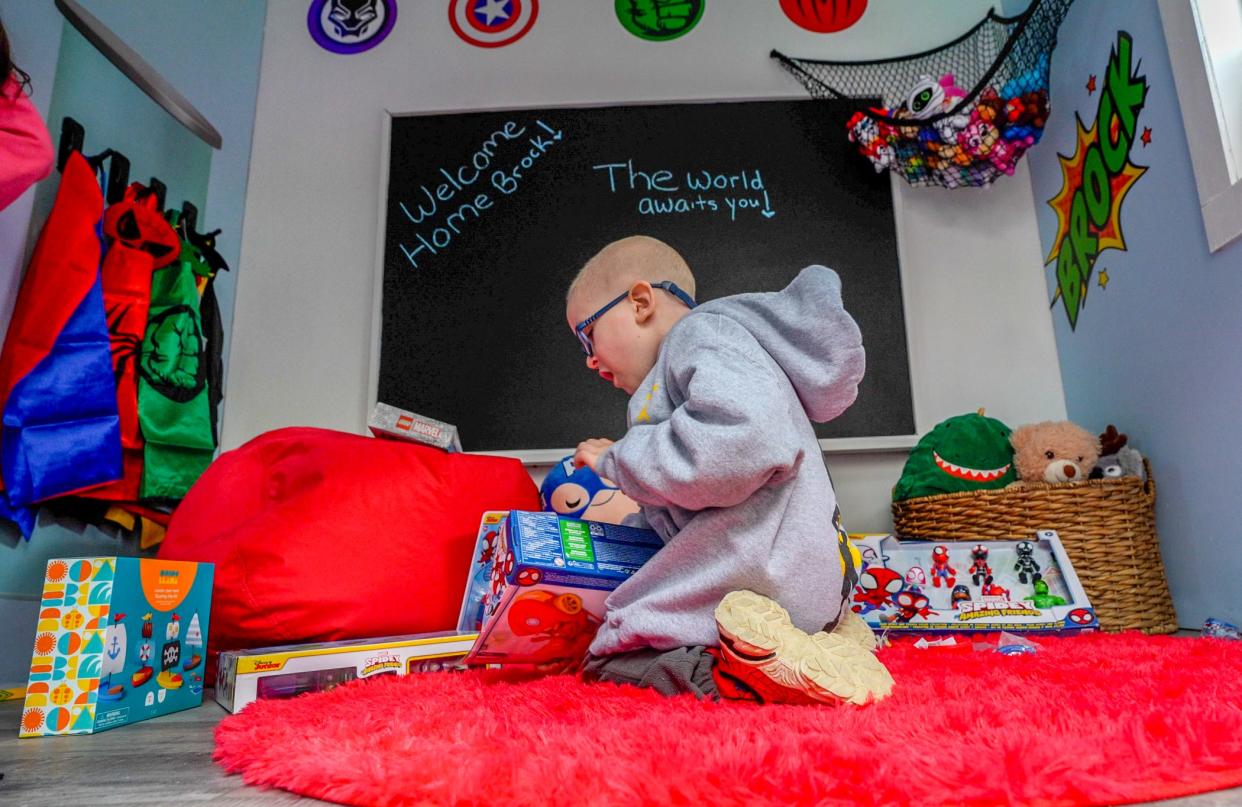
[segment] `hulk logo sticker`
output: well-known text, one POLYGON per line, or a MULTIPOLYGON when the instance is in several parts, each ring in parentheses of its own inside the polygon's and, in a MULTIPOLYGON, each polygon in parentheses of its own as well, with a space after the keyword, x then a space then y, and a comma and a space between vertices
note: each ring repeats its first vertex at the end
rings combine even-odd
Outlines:
MULTIPOLYGON (((1058 154, 1063 176, 1063 187, 1048 203, 1057 215, 1057 233, 1045 264, 1055 261, 1056 290, 1051 304, 1061 300, 1071 328, 1075 328, 1085 301, 1096 262, 1104 249, 1127 250, 1120 219, 1121 205, 1130 189, 1147 168, 1131 163, 1130 152, 1135 142, 1139 115, 1144 106, 1148 88, 1145 76, 1137 74, 1132 63, 1132 43, 1129 33, 1119 30, 1115 47, 1111 51, 1095 116, 1089 129, 1084 127, 1081 117, 1076 116, 1076 146, 1073 158, 1058 154)), ((1100 285, 1105 286, 1107 279, 1101 272, 1100 285)), ((1088 92, 1094 90, 1094 81, 1088 81, 1088 92)), ((1151 135, 1144 131, 1144 145, 1151 135)))
POLYGON ((706 0, 615 0, 616 15, 622 26, 637 37, 651 41, 668 41, 682 36, 695 27, 701 18, 706 0))
POLYGON ((206 363, 203 356, 205 347, 196 312, 187 305, 173 305, 151 318, 148 324, 141 358, 138 369, 144 380, 157 392, 176 403, 189 402, 204 389, 206 382, 206 363))

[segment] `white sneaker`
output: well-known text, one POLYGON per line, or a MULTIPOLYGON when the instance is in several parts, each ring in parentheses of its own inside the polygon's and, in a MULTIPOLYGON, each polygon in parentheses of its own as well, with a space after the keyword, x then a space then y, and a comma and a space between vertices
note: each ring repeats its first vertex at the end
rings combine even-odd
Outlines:
POLYGON ((875 652, 878 646, 878 641, 872 629, 859 614, 851 610, 848 606, 844 606, 836 627, 828 633, 845 637, 871 652, 875 652))
POLYGON ((725 595, 715 612, 721 643, 713 674, 722 697, 781 703, 850 703, 861 705, 888 696, 894 684, 891 676, 871 650, 863 647, 859 638, 821 632, 811 636, 794 626, 784 608, 769 598, 747 591, 738 591, 725 595))

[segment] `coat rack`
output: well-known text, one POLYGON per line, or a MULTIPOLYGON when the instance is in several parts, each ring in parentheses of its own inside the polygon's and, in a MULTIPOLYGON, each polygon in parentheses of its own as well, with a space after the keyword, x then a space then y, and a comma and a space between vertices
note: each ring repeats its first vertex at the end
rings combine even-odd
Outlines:
POLYGON ((163 212, 167 191, 166 185, 162 181, 152 176, 147 185, 149 191, 155 196, 157 203, 157 209, 163 212))
MULTIPOLYGON (((120 152, 110 148, 92 156, 87 156, 84 149, 85 141, 85 130, 81 123, 70 117, 65 117, 62 122, 58 151, 57 170, 62 172, 71 153, 75 151, 82 153, 91 168, 97 171, 107 163, 107 179, 104 195, 107 204, 113 204, 122 201, 129 184, 130 160, 120 152)), ((164 211, 167 194, 167 185, 153 175, 146 184, 147 192, 155 196, 159 210, 164 211)), ((201 238, 195 231, 198 210, 190 201, 182 201, 182 217, 189 219, 185 230, 201 238)))
POLYGON ((129 182, 130 161, 124 154, 112 149, 107 149, 93 156, 87 156, 84 149, 85 139, 84 127, 70 116, 63 119, 59 144, 57 166, 58 171, 62 172, 71 153, 77 151, 83 154, 92 169, 98 171, 107 163, 107 182, 104 192, 106 203, 111 204, 121 201, 129 182))

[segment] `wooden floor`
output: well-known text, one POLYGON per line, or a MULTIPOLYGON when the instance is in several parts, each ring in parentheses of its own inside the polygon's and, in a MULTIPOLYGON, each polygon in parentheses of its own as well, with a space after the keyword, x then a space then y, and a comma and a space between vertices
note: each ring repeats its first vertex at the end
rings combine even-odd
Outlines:
MULTIPOLYGON (((0 806, 61 807, 68 804, 94 807, 128 807, 132 805, 246 805, 325 804, 317 800, 303 798, 280 791, 246 787, 238 776, 228 776, 212 762, 213 728, 228 713, 208 698, 201 707, 92 735, 18 740, 17 731, 21 710, 20 700, 0 704, 0 806)), ((1181 807, 1221 807, 1242 805, 1242 788, 1159 803, 1181 807)))
POLYGON ((247 787, 238 776, 230 776, 212 762, 213 729, 227 713, 208 697, 202 706, 92 735, 18 739, 17 731, 22 705, 19 700, 0 704, 0 805, 42 807, 77 805, 93 807, 124 807, 128 805, 312 805, 325 803, 279 791, 247 787))

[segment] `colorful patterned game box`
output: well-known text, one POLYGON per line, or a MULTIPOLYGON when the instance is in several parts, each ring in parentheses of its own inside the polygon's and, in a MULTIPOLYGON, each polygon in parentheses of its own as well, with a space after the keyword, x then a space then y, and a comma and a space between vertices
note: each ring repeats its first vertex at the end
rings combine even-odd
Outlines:
POLYGON ((50 559, 47 566, 19 736, 25 737, 92 733, 200 705, 202 699, 204 661, 214 569, 212 564, 125 557, 50 559))
POLYGON ((603 619, 607 594, 635 573, 663 544, 655 531, 568 518, 554 512, 490 511, 483 515, 458 627, 459 631, 480 631, 480 635, 466 659, 466 664, 546 664, 581 660, 603 619))

